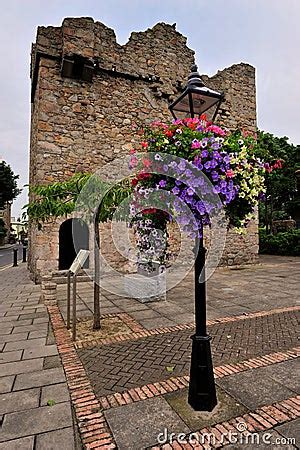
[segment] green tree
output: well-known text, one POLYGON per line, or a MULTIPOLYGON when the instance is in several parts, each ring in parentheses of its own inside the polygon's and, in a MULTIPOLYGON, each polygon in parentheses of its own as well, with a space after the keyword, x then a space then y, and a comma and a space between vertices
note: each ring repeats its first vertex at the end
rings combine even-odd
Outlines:
POLYGON ((4 209, 7 202, 12 200, 17 197, 21 191, 17 186, 17 179, 20 177, 17 175, 15 175, 11 168, 5 161, 1 161, 0 164, 0 209, 4 209))
POLYGON ((270 166, 275 165, 275 169, 266 174, 266 192, 265 201, 260 204, 260 222, 266 226, 267 232, 271 232, 273 219, 287 218, 294 215, 295 212, 300 205, 299 200, 299 194, 297 191, 296 171, 300 169, 300 146, 292 144, 288 142, 288 137, 277 137, 272 134, 259 130, 257 144, 257 154, 262 160, 270 162, 270 166), (275 163, 280 160, 279 164, 275 163), (283 167, 276 167, 278 165, 283 167))
POLYGON ((28 217, 37 223, 39 229, 42 229, 42 223, 53 218, 67 216, 79 209, 83 218, 93 223, 94 237, 94 321, 93 327, 95 330, 100 329, 100 265, 99 250, 101 245, 100 241, 99 224, 111 219, 117 207, 128 195, 130 191, 129 179, 117 184, 112 184, 106 183, 94 175, 89 174, 77 173, 67 180, 63 182, 57 182, 44 186, 31 186, 29 191, 33 198, 28 205, 26 205, 28 217), (80 195, 88 182, 88 187, 82 199, 80 195), (101 203, 98 197, 102 198, 101 203))
POLYGON ((0 244, 3 244, 3 241, 5 237, 7 234, 7 230, 5 226, 4 220, 0 218, 0 244))

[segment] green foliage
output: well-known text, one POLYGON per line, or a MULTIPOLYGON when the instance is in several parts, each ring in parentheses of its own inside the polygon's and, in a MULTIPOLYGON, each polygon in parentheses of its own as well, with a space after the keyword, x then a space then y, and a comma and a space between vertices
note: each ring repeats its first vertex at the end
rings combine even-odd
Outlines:
POLYGON ((14 174, 11 168, 5 161, 1 161, 0 164, 0 209, 4 209, 5 205, 8 201, 11 201, 18 196, 21 191, 17 186, 17 180, 20 176, 14 174))
POLYGON ((279 255, 292 256, 300 256, 300 229, 295 229, 284 232, 280 232, 276 234, 267 234, 265 229, 259 229, 259 249, 260 253, 265 254, 279 255))
POLYGON ((56 403, 54 400, 50 399, 47 401, 47 406, 50 406, 51 407, 55 405, 56 403))
POLYGON ((118 205, 129 195, 131 188, 128 179, 115 184, 106 183, 96 176, 91 174, 77 173, 64 182, 57 182, 47 185, 30 187, 30 193, 34 199, 26 206, 28 217, 39 223, 47 221, 52 217, 58 217, 67 216, 75 211, 79 211, 83 218, 91 219, 98 210, 98 220, 102 222, 110 220, 118 205))
POLYGON ((7 234, 7 230, 5 226, 4 220, 0 218, 0 242, 7 234))
POLYGON ((281 217, 286 218, 294 215, 296 211, 300 206, 300 199, 297 190, 296 170, 300 170, 300 147, 289 143, 287 137, 277 137, 269 133, 259 131, 256 152, 257 155, 265 161, 275 162, 277 160, 281 160, 282 164, 282 169, 276 170, 266 174, 265 185, 266 183, 266 201, 260 205, 260 223, 267 226, 267 230, 271 228, 270 225, 273 219, 281 217))

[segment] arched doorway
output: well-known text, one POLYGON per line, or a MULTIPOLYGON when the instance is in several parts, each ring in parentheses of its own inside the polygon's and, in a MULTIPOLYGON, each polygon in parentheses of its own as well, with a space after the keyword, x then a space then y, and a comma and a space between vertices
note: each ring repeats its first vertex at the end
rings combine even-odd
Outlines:
MULTIPOLYGON (((76 256, 80 249, 89 249, 89 230, 86 224, 79 219, 68 219, 61 224, 59 231, 59 270, 65 270, 69 269, 76 256)), ((88 259, 84 265, 84 268, 88 268, 89 264, 88 259)))

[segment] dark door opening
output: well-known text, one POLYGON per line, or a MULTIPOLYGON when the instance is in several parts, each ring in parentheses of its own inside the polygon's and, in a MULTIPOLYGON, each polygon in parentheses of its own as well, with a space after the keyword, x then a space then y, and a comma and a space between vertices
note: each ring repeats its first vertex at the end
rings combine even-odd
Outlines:
MULTIPOLYGON (((59 231, 59 270, 65 270, 69 269, 76 256, 80 249, 89 249, 89 230, 86 224, 79 219, 69 219, 61 224, 59 231)), ((84 269, 89 267, 89 260, 88 258, 84 265, 84 269)))

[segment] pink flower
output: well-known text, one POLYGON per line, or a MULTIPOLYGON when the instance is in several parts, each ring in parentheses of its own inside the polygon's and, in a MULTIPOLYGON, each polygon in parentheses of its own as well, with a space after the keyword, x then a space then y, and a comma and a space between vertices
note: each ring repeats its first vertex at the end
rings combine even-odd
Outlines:
POLYGON ((210 131, 220 136, 225 136, 226 134, 225 130, 224 130, 221 128, 215 125, 209 125, 206 129, 206 131, 210 131))
POLYGON ((132 156, 130 159, 130 167, 132 167, 132 168, 138 165, 138 158, 136 156, 132 156))
POLYGON ((226 171, 226 176, 229 178, 235 177, 233 176, 235 175, 233 170, 231 169, 230 169, 226 171))
POLYGON ((197 149, 201 147, 201 143, 196 139, 195 138, 192 142, 191 148, 193 149, 197 149))

